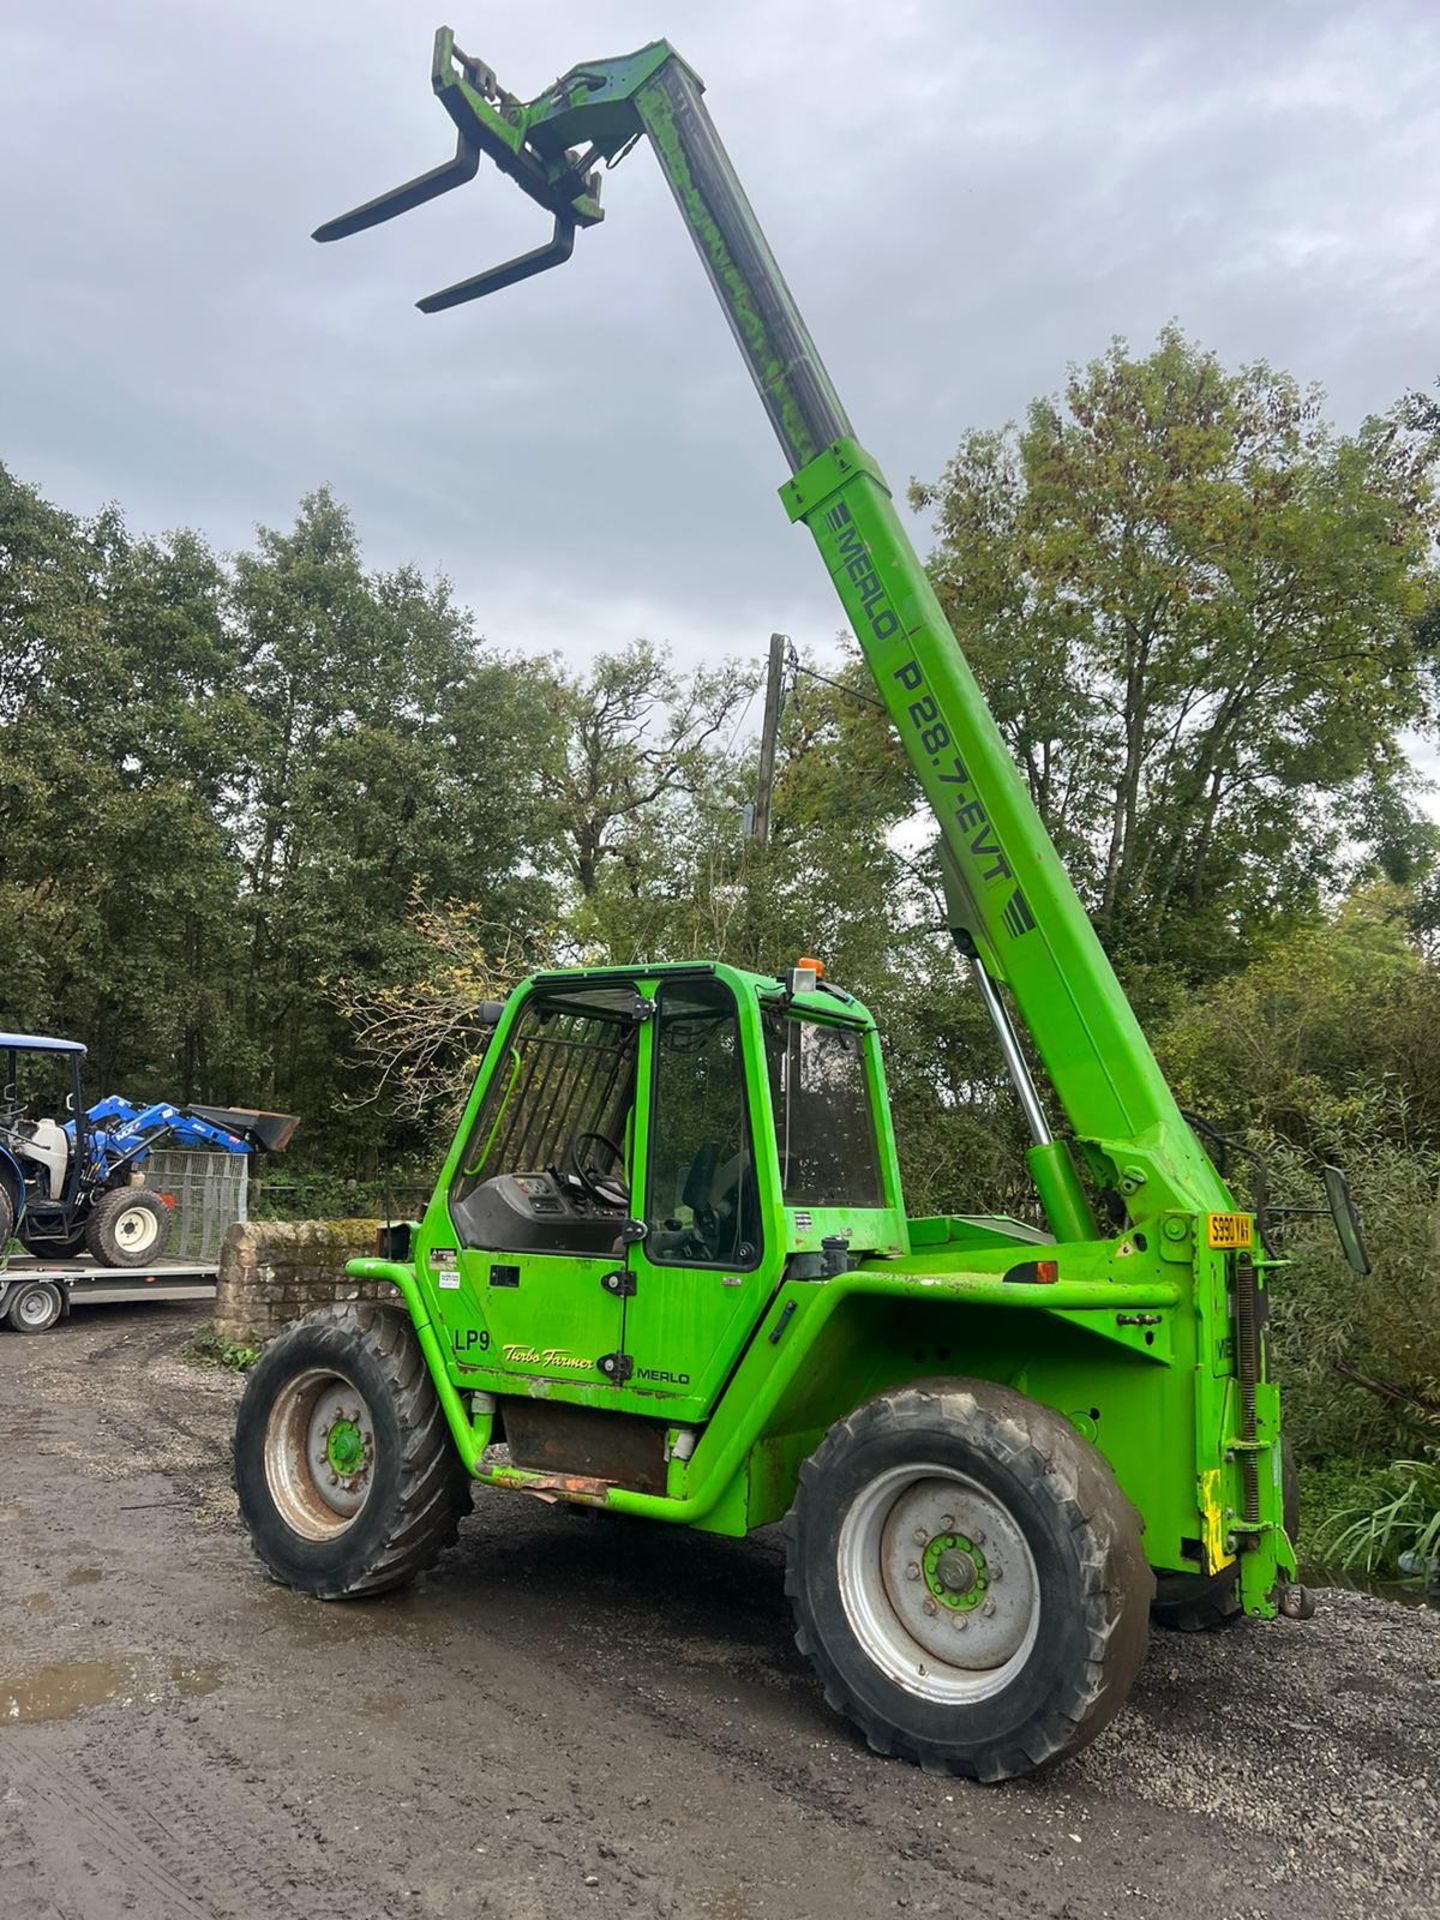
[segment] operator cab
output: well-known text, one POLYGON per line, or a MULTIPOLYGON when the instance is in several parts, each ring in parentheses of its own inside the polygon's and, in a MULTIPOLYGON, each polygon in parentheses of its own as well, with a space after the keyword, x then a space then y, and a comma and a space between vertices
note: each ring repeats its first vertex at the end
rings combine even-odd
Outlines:
POLYGON ((74 1185, 80 1156, 73 1135, 83 1120, 80 1098, 79 1068, 86 1051, 80 1043, 39 1035, 0 1034, 0 1062, 4 1065, 0 1087, 0 1150, 8 1160, 11 1173, 11 1204, 16 1217, 28 1209, 40 1223, 49 1208, 63 1204, 74 1185))
POLYGON ((764 1257, 819 1248, 826 1232, 842 1231, 857 1253, 892 1248, 900 1232, 898 1179, 882 1147, 876 1116, 883 1096, 873 1021, 851 996, 820 988, 814 973, 780 980, 703 965, 536 976, 501 1022, 480 1076, 483 1091, 467 1126, 448 1190, 449 1218, 462 1247, 501 1252, 609 1256, 624 1226, 654 1265, 755 1269, 764 1257))
POLYGON ((785 1279, 822 1281, 870 1254, 899 1254, 908 1244, 873 1019, 850 995, 820 986, 817 968, 776 978, 707 962, 538 974, 519 988, 498 1018, 446 1176, 422 1230, 419 1259, 458 1363, 477 1380, 491 1372, 548 1379, 560 1400, 633 1379, 656 1416, 701 1419, 785 1279))
POLYGON ((464 1245, 504 1251, 609 1255, 632 1212, 638 1142, 637 1101, 642 1028, 651 1021, 656 1035, 650 1069, 648 1178, 644 1208, 650 1258, 670 1263, 754 1265, 759 1245, 758 1201, 735 996, 711 978, 668 983, 655 999, 643 997, 631 981, 540 988, 529 997, 507 1033, 452 1183, 449 1210, 464 1245))

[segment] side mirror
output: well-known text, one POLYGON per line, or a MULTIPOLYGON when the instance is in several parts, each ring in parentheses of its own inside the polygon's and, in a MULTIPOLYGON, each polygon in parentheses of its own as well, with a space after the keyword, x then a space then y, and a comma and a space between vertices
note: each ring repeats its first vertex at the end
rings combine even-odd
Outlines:
POLYGON ((480 1026, 492 1030, 499 1024, 505 1009, 505 1002, 497 1000, 484 1000, 475 1008, 475 1019, 480 1026))
POLYGON ((1345 1174, 1337 1167, 1327 1164, 1321 1169, 1329 1211, 1348 1264, 1360 1276, 1368 1275, 1371 1268, 1362 1235, 1360 1219, 1349 1189, 1345 1174))

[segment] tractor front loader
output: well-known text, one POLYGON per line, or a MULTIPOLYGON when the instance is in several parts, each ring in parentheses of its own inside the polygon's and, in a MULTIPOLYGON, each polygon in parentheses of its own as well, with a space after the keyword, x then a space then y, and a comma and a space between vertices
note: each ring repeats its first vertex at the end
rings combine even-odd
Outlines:
POLYGON ((559 265, 600 214, 599 174, 645 138, 660 165, 788 461, 784 510, 809 530, 938 822, 949 872, 952 926, 995 1027, 1034 1143, 1027 1152, 1044 1229, 1001 1217, 907 1215, 873 1017, 805 959, 767 977, 715 962, 538 973, 502 1009, 424 1219, 351 1272, 394 1282, 405 1306, 337 1306, 283 1332, 251 1373, 236 1431, 237 1487, 254 1542, 273 1575, 327 1599, 379 1592, 410 1578, 451 1541, 474 1482, 733 1535, 783 1519, 797 1636, 831 1700, 880 1751, 990 1781, 1049 1764, 1089 1741, 1123 1701, 1145 1652, 1150 1615, 1190 1628, 1307 1609, 1285 1523, 1279 1396, 1265 1357, 1269 1252, 1174 1100, 950 630, 874 460, 859 443, 705 109, 700 80, 668 43, 580 65, 530 102, 439 32, 432 83, 459 136, 454 160, 318 230, 325 241, 375 225, 471 178, 488 155, 554 222, 550 242, 419 303, 448 309, 559 265), (1042 1060, 1064 1126, 1046 1112, 1020 1032, 1042 1060))

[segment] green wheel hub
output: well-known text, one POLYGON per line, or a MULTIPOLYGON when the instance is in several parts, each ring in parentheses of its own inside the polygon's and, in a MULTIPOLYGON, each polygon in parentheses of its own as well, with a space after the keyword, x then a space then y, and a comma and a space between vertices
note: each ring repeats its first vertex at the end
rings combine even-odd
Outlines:
POLYGON ((934 1535, 925 1547, 921 1562, 923 1580, 938 1603, 954 1611, 969 1611, 982 1604, 989 1586, 989 1569, 980 1545, 959 1531, 934 1535))
POLYGON ((364 1439, 359 1427, 353 1420, 343 1416, 336 1419, 329 1432, 326 1442, 326 1456, 331 1469, 342 1478, 348 1478, 359 1471, 365 1463, 366 1451, 364 1439))

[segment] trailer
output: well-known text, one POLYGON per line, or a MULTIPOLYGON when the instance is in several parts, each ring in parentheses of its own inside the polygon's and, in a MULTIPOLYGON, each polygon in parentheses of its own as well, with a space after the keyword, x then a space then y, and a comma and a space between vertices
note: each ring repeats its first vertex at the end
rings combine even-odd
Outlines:
POLYGON ((163 1258, 146 1268, 104 1266, 87 1257, 56 1260, 27 1255, 12 1257, 0 1271, 0 1324, 18 1333, 45 1333, 76 1307, 111 1302, 168 1301, 216 1296, 218 1262, 163 1258))

